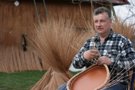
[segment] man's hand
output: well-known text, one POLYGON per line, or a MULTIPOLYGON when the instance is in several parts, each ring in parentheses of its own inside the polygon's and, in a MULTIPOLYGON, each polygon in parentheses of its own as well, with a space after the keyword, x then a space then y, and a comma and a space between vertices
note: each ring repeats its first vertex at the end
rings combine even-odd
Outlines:
POLYGON ((88 60, 89 60, 99 57, 100 55, 99 51, 96 49, 90 49, 92 50, 88 50, 83 53, 85 54, 83 54, 85 59, 88 60))
POLYGON ((100 65, 104 64, 109 65, 112 63, 110 59, 106 56, 102 56, 98 58, 98 60, 97 64, 100 65))

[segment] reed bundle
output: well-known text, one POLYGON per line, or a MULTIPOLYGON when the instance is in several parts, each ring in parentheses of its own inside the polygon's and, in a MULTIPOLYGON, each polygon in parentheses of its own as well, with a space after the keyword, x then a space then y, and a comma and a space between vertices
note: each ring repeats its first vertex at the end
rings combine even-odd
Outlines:
POLYGON ((90 34, 88 33, 92 31, 76 30, 77 29, 73 26, 75 25, 69 20, 59 19, 61 20, 57 20, 59 21, 51 19, 37 27, 34 32, 32 37, 30 38, 31 40, 31 45, 35 47, 40 56, 43 57, 47 64, 49 64, 49 66, 53 66, 53 69, 57 70, 58 67, 58 71, 67 71, 71 62, 72 59, 74 55, 75 55, 79 48, 87 37, 87 34, 89 37, 92 33, 90 34), (81 40, 82 39, 84 40, 81 40))
POLYGON ((118 18, 118 20, 115 20, 113 24, 113 26, 112 26, 114 31, 123 35, 130 39, 132 41, 134 41, 135 39, 135 35, 134 34, 135 30, 134 27, 131 27, 131 24, 125 23, 127 22, 123 23, 121 19, 118 18))
POLYGON ((93 32, 92 30, 76 30, 76 26, 75 28, 73 21, 72 23, 70 19, 67 20, 62 18, 58 20, 50 19, 46 22, 42 24, 38 27, 35 30, 32 38, 30 38, 31 45, 35 48, 40 56, 44 61, 44 62, 48 64, 51 69, 52 67, 52 71, 49 68, 48 72, 51 72, 48 74, 47 72, 43 78, 31 89, 33 90, 37 90, 37 88, 41 88, 43 86, 45 87, 40 90, 56 90, 57 87, 61 84, 66 81, 70 78, 70 75, 68 74, 68 70, 74 56, 80 48, 83 43, 84 43, 85 39, 91 36, 93 32), (48 82, 46 85, 45 86, 45 82, 48 82), (49 81, 46 80, 49 78, 50 78, 49 81), (52 73, 50 77, 49 75, 51 73, 52 73), (45 89, 47 88, 51 88, 49 89, 45 89), (55 83, 56 82, 58 83, 55 83), (48 86, 49 84, 49 87, 48 86))

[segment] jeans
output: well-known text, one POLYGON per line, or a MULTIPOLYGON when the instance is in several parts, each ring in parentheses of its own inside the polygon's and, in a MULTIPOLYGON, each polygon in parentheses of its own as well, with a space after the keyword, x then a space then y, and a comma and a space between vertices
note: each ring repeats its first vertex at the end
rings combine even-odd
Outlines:
MULTIPOLYGON (((128 89, 128 85, 124 85, 124 84, 119 83, 111 87, 104 89, 105 90, 127 90, 128 89)), ((63 84, 57 89, 60 90, 68 90, 66 88, 66 84, 67 83, 63 84)))

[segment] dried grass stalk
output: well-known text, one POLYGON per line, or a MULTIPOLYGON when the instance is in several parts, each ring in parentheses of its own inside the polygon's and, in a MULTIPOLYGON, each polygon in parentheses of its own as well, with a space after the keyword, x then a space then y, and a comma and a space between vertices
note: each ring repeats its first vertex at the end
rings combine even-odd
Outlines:
POLYGON ((46 73, 36 84, 37 85, 35 85, 30 89, 33 90, 57 90, 58 86, 59 86, 64 83, 68 81, 69 79, 69 77, 67 77, 67 73, 63 73, 55 71, 50 68, 46 73))
MULTIPOLYGON (((75 55, 79 48, 82 44, 83 41, 84 43, 84 39, 86 39, 88 35, 89 31, 85 31, 81 30, 80 31, 75 29, 74 24, 68 20, 60 19, 62 20, 47 20, 47 22, 40 25, 37 29, 32 32, 34 32, 32 38, 30 38, 31 45, 36 49, 39 54, 45 61, 51 67, 55 70, 62 71, 68 71, 70 64, 74 55, 75 55)), ((90 34, 89 35, 90 37, 90 34)))
POLYGON ((52 67, 52 71, 48 70, 48 74, 47 72, 43 77, 32 89, 33 90, 37 90, 37 88, 41 90, 56 90, 60 84, 61 84, 66 81, 70 78, 70 75, 68 74, 68 70, 74 56, 80 48, 86 39, 92 35, 93 35, 94 31, 90 30, 76 30, 74 23, 69 20, 67 20, 60 18, 62 19, 56 20, 52 19, 48 19, 47 22, 44 23, 40 25, 32 32, 33 34, 33 35, 29 40, 30 43, 39 54, 42 59, 48 64, 51 69, 52 67))
POLYGON ((113 27, 113 30, 118 33, 122 34, 127 37, 131 40, 134 40, 135 39, 134 32, 134 27, 131 27, 131 25, 127 23, 123 23, 122 20, 118 19, 119 20, 115 20, 112 27, 113 27))
POLYGON ((3 72, 14 72, 18 71, 33 70, 41 70, 43 69, 39 60, 36 52, 34 51, 30 51, 32 50, 25 52, 19 48, 15 46, 0 46, 1 51, 0 52, 0 71, 3 72))

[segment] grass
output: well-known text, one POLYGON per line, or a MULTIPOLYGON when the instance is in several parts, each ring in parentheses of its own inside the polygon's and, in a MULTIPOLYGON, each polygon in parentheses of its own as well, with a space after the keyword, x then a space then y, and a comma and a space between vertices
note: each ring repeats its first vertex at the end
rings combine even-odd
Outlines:
POLYGON ((6 73, 0 72, 0 90, 30 90, 33 85, 42 77, 45 72, 46 71, 26 71, 24 72, 20 72, 10 73, 6 73))

